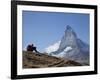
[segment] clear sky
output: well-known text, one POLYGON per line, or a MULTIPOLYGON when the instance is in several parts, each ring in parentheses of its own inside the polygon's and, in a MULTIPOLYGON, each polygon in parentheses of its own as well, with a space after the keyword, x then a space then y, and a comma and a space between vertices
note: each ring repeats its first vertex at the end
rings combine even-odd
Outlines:
POLYGON ((89 22, 89 14, 75 13, 68 13, 52 12, 41 12, 27 11, 23 11, 22 16, 22 31, 23 29, 22 34, 23 38, 22 42, 23 48, 24 50, 28 44, 31 43, 35 44, 39 51, 42 52, 43 52, 45 48, 52 44, 57 42, 57 41, 61 40, 62 36, 64 35, 64 31, 65 31, 67 25, 70 25, 72 28, 76 33, 78 37, 79 38, 85 42, 89 44, 89 25, 90 27, 89 22))

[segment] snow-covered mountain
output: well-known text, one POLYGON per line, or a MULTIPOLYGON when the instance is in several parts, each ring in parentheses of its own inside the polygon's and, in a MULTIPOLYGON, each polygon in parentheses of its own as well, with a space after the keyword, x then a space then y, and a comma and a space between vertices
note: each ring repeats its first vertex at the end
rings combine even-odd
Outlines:
POLYGON ((89 65, 89 45, 84 42, 78 38, 76 34, 72 28, 68 25, 67 25, 64 36, 62 37, 61 42, 60 40, 56 50, 51 52, 50 51, 50 55, 60 57, 67 59, 77 61, 75 62, 79 62, 85 65, 89 65))

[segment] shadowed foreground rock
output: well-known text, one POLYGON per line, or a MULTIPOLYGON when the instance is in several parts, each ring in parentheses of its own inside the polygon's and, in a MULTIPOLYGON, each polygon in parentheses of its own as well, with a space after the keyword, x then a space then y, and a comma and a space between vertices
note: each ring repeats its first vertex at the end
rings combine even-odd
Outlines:
POLYGON ((39 53, 41 54, 37 53, 28 51, 23 51, 23 68, 39 68, 52 67, 60 67, 73 66, 81 66, 81 64, 70 60, 66 60, 52 56, 46 55, 47 54, 43 54, 39 53))

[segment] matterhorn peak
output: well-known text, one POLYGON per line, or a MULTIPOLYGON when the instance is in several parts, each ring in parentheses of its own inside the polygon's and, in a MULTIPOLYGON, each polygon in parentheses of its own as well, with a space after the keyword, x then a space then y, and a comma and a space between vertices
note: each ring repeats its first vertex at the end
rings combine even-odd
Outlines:
POLYGON ((52 55, 59 56, 57 55, 62 55, 63 58, 71 60, 74 60, 78 62, 89 64, 89 45, 85 43, 80 39, 79 39, 74 31, 71 27, 72 26, 67 25, 65 31, 64 35, 63 36, 60 41, 60 43, 57 50, 50 53, 52 55))
POLYGON ((72 30, 71 26, 69 25, 67 25, 66 28, 66 30, 72 30))
POLYGON ((73 31, 71 27, 72 26, 67 25, 65 31, 66 34, 69 30, 70 32, 73 31))
POLYGON ((68 26, 67 24, 65 32, 65 36, 72 36, 77 37, 75 32, 74 31, 69 24, 68 26))

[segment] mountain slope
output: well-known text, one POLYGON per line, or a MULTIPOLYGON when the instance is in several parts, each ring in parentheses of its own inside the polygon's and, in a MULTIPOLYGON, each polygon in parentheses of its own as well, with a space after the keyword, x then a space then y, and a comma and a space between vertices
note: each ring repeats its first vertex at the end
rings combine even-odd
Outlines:
POLYGON ((39 68, 52 67, 60 67, 73 66, 81 66, 81 64, 77 62, 70 60, 66 60, 61 58, 57 58, 57 57, 47 55, 42 53, 41 55, 41 53, 37 53, 28 51, 23 51, 23 68, 39 68))

